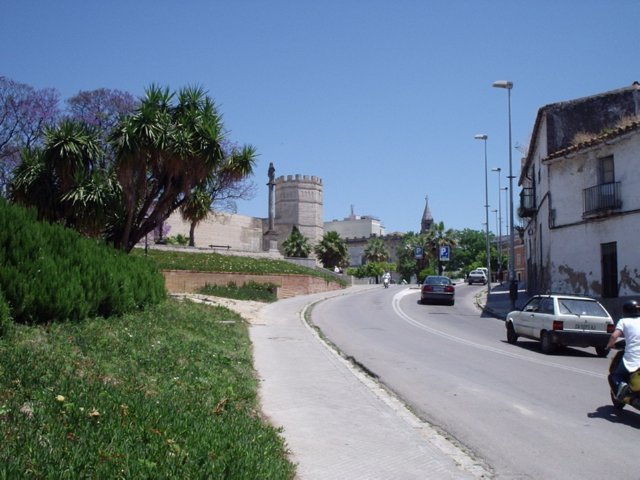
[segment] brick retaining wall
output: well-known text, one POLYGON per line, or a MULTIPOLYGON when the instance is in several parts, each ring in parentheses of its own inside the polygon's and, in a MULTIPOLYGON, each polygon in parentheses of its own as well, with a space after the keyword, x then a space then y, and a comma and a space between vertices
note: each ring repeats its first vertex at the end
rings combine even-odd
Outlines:
POLYGON ((328 282, 322 278, 312 276, 287 274, 279 275, 275 274, 269 275, 244 274, 238 273, 222 273, 176 270, 164 270, 165 286, 169 293, 194 293, 206 284, 226 286, 230 281, 239 286, 252 281, 259 283, 272 283, 278 286, 277 295, 279 299, 308 294, 337 290, 343 288, 340 284, 333 282, 328 282))

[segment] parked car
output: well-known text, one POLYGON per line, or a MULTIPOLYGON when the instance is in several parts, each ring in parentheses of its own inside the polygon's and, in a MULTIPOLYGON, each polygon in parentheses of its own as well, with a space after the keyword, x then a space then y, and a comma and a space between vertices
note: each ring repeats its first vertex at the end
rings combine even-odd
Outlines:
POLYGON ((424 304, 435 301, 448 303, 453 306, 455 302, 455 284, 447 276, 437 276, 428 276, 425 278, 421 287, 421 303, 424 304))
POLYGON ((595 347, 597 355, 603 357, 607 356, 608 352, 606 345, 610 335, 614 330, 614 322, 607 310, 594 298, 557 294, 533 296, 522 309, 510 312, 506 319, 507 341, 514 345, 519 337, 539 340, 542 352, 547 354, 553 352, 557 346, 595 347))
POLYGON ((481 269, 475 269, 468 274, 467 281, 470 286, 474 283, 481 283, 486 286, 488 280, 487 277, 486 273, 481 269))

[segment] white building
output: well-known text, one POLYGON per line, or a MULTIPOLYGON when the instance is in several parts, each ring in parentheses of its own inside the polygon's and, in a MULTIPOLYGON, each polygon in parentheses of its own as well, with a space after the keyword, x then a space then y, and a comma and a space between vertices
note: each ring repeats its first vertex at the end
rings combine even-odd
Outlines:
POLYGON ((630 87, 572 101, 548 105, 540 109, 535 122, 528 154, 523 160, 520 182, 522 189, 518 213, 524 220, 523 240, 525 245, 527 284, 530 293, 559 292, 583 294, 602 298, 612 313, 616 313, 624 297, 640 297, 640 255, 636 236, 640 229, 640 116, 640 85, 635 83, 630 87))
POLYGON ((372 216, 358 216, 353 214, 342 220, 335 220, 324 222, 324 232, 334 231, 338 233, 343 239, 368 237, 373 236, 383 236, 385 232, 384 228, 381 224, 379 219, 372 216))

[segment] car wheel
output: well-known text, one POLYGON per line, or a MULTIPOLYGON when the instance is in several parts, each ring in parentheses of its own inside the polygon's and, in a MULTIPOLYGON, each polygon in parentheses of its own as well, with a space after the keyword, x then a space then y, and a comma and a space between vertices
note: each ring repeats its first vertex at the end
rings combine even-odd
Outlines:
POLYGON ((555 346, 552 341, 551 336, 547 331, 543 331, 541 334, 540 341, 541 351, 545 354, 551 354, 555 350, 555 346))
POLYGON ((610 350, 604 347, 595 347, 596 353, 598 357, 607 357, 610 350))
POLYGON ((452 307, 455 303, 455 300, 452 299, 450 302, 450 304, 452 307))
POLYGON ((507 331, 507 342, 510 344, 516 344, 518 337, 515 331, 515 329, 512 323, 510 322, 509 322, 506 327, 507 331))

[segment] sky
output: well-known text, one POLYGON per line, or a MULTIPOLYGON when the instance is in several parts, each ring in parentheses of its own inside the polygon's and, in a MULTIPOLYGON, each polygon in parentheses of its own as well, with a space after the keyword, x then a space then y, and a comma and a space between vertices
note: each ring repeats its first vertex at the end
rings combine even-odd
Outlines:
MULTIPOLYGON (((0 75, 38 88, 55 87, 64 101, 82 90, 119 89, 140 97, 152 83, 175 90, 187 86, 201 86, 217 104, 232 142, 255 145, 259 155, 254 176, 256 197, 238 202, 238 214, 268 217, 267 169, 273 161, 277 176, 302 174, 322 178, 325 222, 354 214, 379 218, 387 233, 419 231, 426 196, 434 219, 453 229, 485 230, 485 142, 473 136, 486 134, 489 229, 497 233, 497 216, 506 232, 505 192, 499 195, 499 187, 508 186, 509 154, 508 90, 491 87, 498 80, 511 80, 512 170, 517 178, 538 110, 545 105, 626 87, 640 78, 637 48, 640 1, 636 0, 200 0, 57 0, 51 3, 33 0, 4 0, 0 20, 0 75)), ((517 209, 518 190, 516 177, 513 194, 517 209)))

